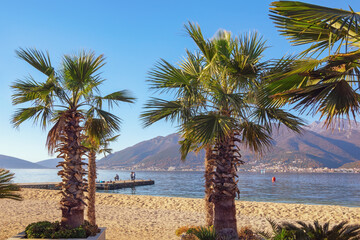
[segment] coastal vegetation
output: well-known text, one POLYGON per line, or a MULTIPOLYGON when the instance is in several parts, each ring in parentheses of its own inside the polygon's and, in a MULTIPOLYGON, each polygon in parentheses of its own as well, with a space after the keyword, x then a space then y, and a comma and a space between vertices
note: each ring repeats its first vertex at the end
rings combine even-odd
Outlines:
MULTIPOLYGON (((108 138, 105 136, 110 134, 108 133, 102 133, 99 137, 97 132, 96 127, 89 124, 86 129, 87 129, 87 134, 88 138, 84 142, 84 146, 88 148, 89 152, 87 155, 89 160, 88 163, 88 193, 87 216, 90 224, 94 226, 96 225, 95 195, 96 191, 96 180, 97 176, 96 165, 96 154, 107 153, 111 153, 111 149, 108 147, 109 143, 115 141, 118 136, 109 136, 108 138), (96 135, 91 134, 92 131, 94 131, 96 135), (94 127, 95 129, 91 128, 94 127)), ((93 119, 88 121, 94 121, 93 119)))
POLYGON ((85 155, 90 150, 83 145, 83 141, 88 138, 85 130, 96 132, 96 136, 101 139, 104 132, 114 132, 119 130, 120 118, 102 108, 103 102, 108 103, 110 108, 118 102, 132 102, 133 98, 129 96, 128 91, 119 91, 103 96, 99 94, 99 87, 104 81, 99 72, 105 63, 103 55, 96 56, 95 53, 82 51, 77 55, 65 55, 62 60, 60 69, 56 71, 52 65, 49 54, 35 49, 21 49, 16 51, 17 56, 45 75, 46 81, 36 81, 32 76, 14 82, 11 86, 14 91, 13 100, 13 105, 27 104, 26 107, 18 109, 13 116, 12 122, 16 128, 27 120, 31 120, 45 129, 49 124, 53 125, 48 134, 46 145, 50 153, 59 152, 57 157, 65 160, 58 165, 64 168, 57 173, 62 177, 61 188, 62 198, 60 202, 62 214, 61 225, 73 228, 78 227, 84 223, 85 193, 87 189, 87 184, 84 178, 85 172, 83 159, 85 155), (85 123, 92 126, 86 128, 85 123))
POLYGON ((279 62, 283 70, 272 76, 272 82, 268 88, 277 100, 278 104, 286 102, 291 104, 300 112, 305 112, 309 114, 320 114, 320 118, 325 117, 326 126, 335 125, 342 117, 357 119, 359 112, 360 101, 358 85, 360 81, 360 47, 359 43, 360 37, 358 30, 360 22, 360 14, 352 9, 348 10, 339 9, 292 1, 271 2, 270 16, 279 30, 280 34, 284 36, 295 46, 304 45, 308 47, 298 55, 285 57, 279 62))
MULTIPOLYGON (((161 60, 150 73, 149 81, 152 89, 164 93, 174 93, 174 100, 170 101, 153 97, 146 105, 147 111, 141 114, 146 126, 163 119, 179 123, 179 132, 182 136, 181 147, 182 158, 185 159, 188 152, 205 148, 207 153, 205 157, 206 163, 212 167, 205 167, 206 202, 212 202, 214 206, 214 218, 209 220, 211 213, 207 216, 207 225, 213 225, 218 235, 237 236, 237 231, 235 211, 235 198, 239 193, 236 177, 237 167, 243 163, 238 143, 256 152, 260 152, 271 145, 271 138, 272 126, 283 124, 293 131, 299 132, 302 125, 301 119, 277 107, 265 107, 259 100, 265 98, 263 92, 264 76, 275 70, 267 68, 268 62, 262 60, 263 55, 266 48, 264 40, 256 33, 233 37, 230 32, 221 30, 210 40, 205 39, 198 25, 190 23, 184 27, 199 49, 194 53, 187 51, 187 57, 179 64, 173 65, 165 60, 161 60)), ((211 206, 206 207, 212 211, 211 206)))
POLYGON ((326 222, 322 226, 316 219, 313 224, 308 224, 301 221, 297 221, 296 224, 285 222, 279 224, 269 218, 268 221, 271 226, 273 233, 267 233, 262 231, 257 233, 267 240, 299 240, 297 239, 306 240, 355 240, 360 239, 360 225, 348 225, 346 221, 343 221, 330 227, 330 222, 326 222))
POLYGON ((20 189, 17 185, 12 183, 13 177, 14 179, 14 174, 12 173, 9 172, 11 171, 1 168, 0 169, 0 199, 7 199, 18 200, 18 201, 22 200, 22 198, 19 192, 21 190, 20 189))
MULTIPOLYGON (((113 121, 109 118, 97 115, 95 109, 92 109, 87 112, 85 127, 85 139, 82 143, 88 150, 87 156, 89 161, 88 162, 88 194, 87 215, 90 225, 96 226, 95 196, 96 188, 96 154, 102 154, 111 153, 112 150, 108 147, 110 143, 116 141, 119 135, 115 135, 116 131, 120 131, 120 124, 121 118, 117 121, 113 121)), ((108 95, 103 99, 99 96, 95 96, 97 99, 97 109, 102 111, 104 99, 110 100, 108 107, 110 111, 114 105, 118 107, 120 102, 134 103, 135 99, 127 94, 126 91, 120 91, 108 95)))
POLYGON ((86 238, 90 236, 96 235, 98 231, 97 227, 93 225, 86 221, 79 227, 70 229, 63 226, 57 221, 53 223, 46 221, 43 221, 34 223, 28 225, 25 229, 26 238, 32 239, 45 238, 55 239, 64 238, 86 238))
MULTIPOLYGON (((250 227, 246 226, 241 228, 238 233, 239 240, 356 240, 360 239, 360 225, 354 224, 350 226, 346 220, 332 226, 329 221, 321 225, 316 219, 311 225, 301 221, 296 221, 296 223, 284 222, 280 224, 270 219, 266 219, 271 226, 272 232, 258 231, 253 231, 250 227)), ((186 226, 177 229, 176 234, 178 236, 183 240, 217 240, 228 239, 228 238, 217 235, 212 225, 211 227, 194 226, 186 226)))
MULTIPOLYGON (((214 203, 214 226, 217 234, 236 237, 236 221, 233 201, 237 190, 235 178, 237 166, 242 163, 237 147, 237 143, 245 143, 255 151, 259 151, 261 147, 270 145, 270 132, 263 131, 268 125, 269 111, 287 104, 292 104, 301 112, 321 113, 321 117, 326 116, 325 122, 327 126, 344 117, 348 119, 355 118, 359 110, 359 97, 357 85, 359 81, 359 40, 358 28, 360 17, 357 12, 329 8, 298 2, 273 2, 270 15, 282 34, 286 36, 296 45, 310 44, 312 45, 297 56, 286 56, 269 64, 273 68, 268 68, 266 72, 258 75, 257 71, 266 69, 259 61, 265 48, 263 42, 255 36, 247 36, 233 40, 228 32, 222 30, 210 40, 204 40, 199 27, 190 23, 185 28, 200 50, 193 54, 187 51, 187 57, 176 66, 162 60, 150 74, 151 87, 161 92, 175 93, 175 101, 152 99, 146 106, 150 110, 143 114, 146 126, 161 119, 177 121, 183 138, 181 149, 183 160, 189 151, 201 148, 206 148, 205 164, 209 164, 209 159, 214 160, 213 168, 205 167, 205 171, 213 172, 213 180, 206 172, 205 177, 206 192, 210 187, 212 193, 206 200, 214 203), (322 53, 328 49, 330 54, 322 58, 322 53), (255 111, 249 116, 243 115, 250 110, 255 111), (251 123, 251 117, 259 117, 257 121, 251 123), (206 184, 209 179, 213 181, 213 185, 206 184), (318 58, 312 58, 316 53, 318 58), (261 124, 266 127, 261 129, 261 124)), ((290 230, 282 229, 280 233, 282 239, 292 239, 290 230)), ((320 225, 315 222, 315 227, 320 225)))
MULTIPOLYGON (((220 30, 211 38, 205 39, 199 25, 190 22, 185 25, 186 32, 196 45, 196 51, 186 50, 186 57, 176 65, 161 59, 149 73, 150 88, 165 98, 150 98, 141 117, 146 127, 162 120, 173 122, 178 128, 181 158, 184 162, 190 152, 205 151, 205 207, 206 217, 205 226, 180 227, 175 233, 183 239, 216 240, 234 239, 305 240, 360 240, 360 225, 350 225, 345 221, 332 225, 328 222, 321 224, 316 220, 311 224, 302 221, 277 223, 269 219, 273 232, 255 232, 249 227, 237 228, 236 196, 240 198, 237 170, 244 162, 240 151, 246 148, 260 155, 272 145, 272 133, 284 126, 296 133, 300 133, 304 124, 299 117, 283 109, 286 105, 300 112, 325 117, 325 125, 333 128, 344 117, 356 120, 360 109, 360 36, 358 32, 360 16, 357 12, 331 8, 293 1, 271 2, 271 18, 281 33, 295 45, 311 45, 299 54, 276 59, 264 60, 266 42, 257 32, 233 36, 230 31, 220 30)), ((45 75, 45 81, 37 81, 31 76, 14 82, 11 86, 14 92, 12 99, 14 105, 21 105, 12 118, 13 127, 18 127, 26 121, 31 120, 45 129, 50 125, 46 145, 50 153, 58 153, 57 157, 64 160, 58 164, 63 168, 58 173, 61 177, 61 221, 53 223, 45 221, 30 224, 24 229, 28 238, 84 238, 97 233, 95 209, 96 154, 110 151, 108 145, 119 136, 121 119, 111 111, 122 102, 134 103, 135 99, 126 91, 117 91, 104 96, 100 95, 100 87, 104 81, 100 72, 105 63, 104 55, 83 51, 76 55, 64 55, 58 70, 53 67, 49 53, 33 49, 20 49, 16 51, 17 56, 45 75), (85 156, 89 159, 87 181, 84 160, 85 156), (84 220, 84 212, 87 205, 89 223, 84 220)), ((11 181, 14 175, 4 169, 0 169, 0 198, 20 200, 19 189, 11 181)))
MULTIPOLYGON (((179 228, 175 231, 176 236, 181 237, 181 240, 222 240, 229 239, 225 236, 221 237, 217 235, 213 226, 205 226, 207 227, 199 226, 184 226, 179 228)), ((238 236, 240 240, 261 240, 261 239, 260 235, 256 234, 249 226, 245 226, 240 228, 238 232, 238 236)))

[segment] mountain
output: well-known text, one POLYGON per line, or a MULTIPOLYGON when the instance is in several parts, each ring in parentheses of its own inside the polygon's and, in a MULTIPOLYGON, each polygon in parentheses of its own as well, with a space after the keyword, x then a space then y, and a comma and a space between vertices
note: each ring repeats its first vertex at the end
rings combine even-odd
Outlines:
MULTIPOLYGON (((39 165, 40 165, 46 168, 50 168, 55 169, 56 167, 59 163, 60 162, 64 160, 61 158, 54 158, 52 159, 43 160, 35 163, 39 165)), ((83 161, 87 163, 89 161, 86 159, 83 161)), ((57 167, 60 168, 62 167, 57 167)))
POLYGON ((133 146, 107 156, 98 161, 97 166, 104 168, 127 168, 150 169, 153 167, 162 169, 175 168, 192 169, 201 168, 203 164, 204 155, 203 151, 198 154, 190 153, 187 158, 186 162, 182 162, 180 159, 179 148, 178 142, 180 139, 178 134, 172 134, 165 137, 160 136, 147 141, 141 142, 133 146))
POLYGON ((64 160, 59 158, 53 158, 55 159, 51 159, 43 160, 35 163, 42 166, 46 168, 56 168, 56 167, 60 161, 64 160))
MULTIPOLYGON (((289 131, 286 127, 274 128, 273 135, 273 147, 260 156, 253 153, 240 145, 242 159, 246 162, 243 168, 250 168, 258 166, 272 166, 306 168, 315 168, 320 167, 337 168, 343 166, 358 166, 355 162, 360 161, 360 127, 354 122, 348 122, 344 121, 338 126, 334 126, 330 129, 326 129, 323 122, 315 122, 305 127, 303 133, 299 134, 289 131)), ((148 169, 166 170, 167 169, 203 169, 204 153, 202 150, 199 154, 190 153, 184 163, 180 159, 179 146, 178 142, 181 138, 176 133, 165 137, 158 137, 148 140, 114 153, 98 161, 97 165, 101 168, 148 169)))
POLYGON ((28 161, 17 158, 4 155, 0 155, 0 168, 12 169, 16 168, 33 169, 42 169, 46 167, 28 161))
POLYGON ((349 169, 354 168, 359 168, 360 170, 360 161, 356 161, 356 162, 347 163, 341 166, 341 168, 351 168, 349 169))
POLYGON ((337 168, 347 163, 355 162, 360 160, 360 128, 356 125, 354 123, 350 125, 343 125, 340 129, 329 129, 323 128, 323 123, 316 122, 306 127, 301 135, 295 133, 288 130, 282 126, 279 130, 275 130, 273 136, 273 147, 266 153, 262 157, 254 158, 254 155, 245 150, 243 153, 243 157, 251 165, 271 163, 303 168, 314 167, 322 167, 337 168))

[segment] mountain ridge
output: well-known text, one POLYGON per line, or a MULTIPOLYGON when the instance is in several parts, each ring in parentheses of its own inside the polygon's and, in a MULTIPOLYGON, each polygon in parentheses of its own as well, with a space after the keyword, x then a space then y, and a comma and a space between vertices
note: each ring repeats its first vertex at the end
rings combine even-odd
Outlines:
POLYGON ((44 169, 45 167, 38 164, 18 158, 0 154, 0 168, 13 169, 18 169, 22 168, 27 169, 44 169))
MULTIPOLYGON (((301 135, 295 133, 282 126, 279 129, 275 128, 272 136, 274 145, 266 153, 261 156, 255 154, 241 146, 242 159, 247 163, 243 165, 245 169, 256 167, 282 166, 284 168, 294 167, 295 168, 322 168, 320 167, 335 168, 353 166, 358 166, 352 162, 360 161, 360 126, 353 122, 341 122, 341 130, 329 129, 324 128, 324 122, 317 121, 305 127, 301 135)), ((203 170, 204 151, 200 151, 198 154, 190 153, 185 162, 181 162, 178 142, 181 138, 176 134, 171 134, 165 137, 161 136, 145 141, 139 143, 107 156, 99 160, 97 165, 101 168, 128 169, 167 170, 203 170)))
MULTIPOLYGON (((246 162, 242 167, 244 170, 276 167, 285 169, 304 168, 360 168, 360 126, 353 121, 343 121, 340 125, 340 129, 336 126, 330 129, 323 128, 324 123, 318 121, 305 126, 301 135, 295 133, 282 126, 278 128, 274 127, 273 136, 273 146, 266 152, 262 155, 257 155, 240 145, 242 159, 246 162)), ((132 146, 108 155, 97 161, 97 166, 102 169, 123 169, 154 170, 203 170, 204 166, 204 150, 197 153, 190 152, 185 162, 180 160, 179 146, 178 142, 180 138, 178 134, 174 133, 167 136, 158 136, 154 138, 140 142, 132 146)), ((36 168, 40 169, 49 168, 55 168, 58 163, 61 159, 50 159, 39 161, 35 163, 9 156, 4 155, 0 155, 0 168, 36 168)))

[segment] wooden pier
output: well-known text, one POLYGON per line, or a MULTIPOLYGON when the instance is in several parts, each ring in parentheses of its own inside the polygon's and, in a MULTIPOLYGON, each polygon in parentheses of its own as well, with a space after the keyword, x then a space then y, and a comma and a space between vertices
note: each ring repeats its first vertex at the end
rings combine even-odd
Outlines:
MULTIPOLYGON (((130 188, 138 186, 150 185, 154 185, 154 180, 126 180, 124 181, 114 181, 106 183, 96 183, 96 189, 99 190, 112 190, 124 188, 130 188)), ((59 182, 44 182, 42 183, 18 183, 17 185, 22 188, 47 189, 54 190, 60 190, 60 187, 58 186, 59 182)))

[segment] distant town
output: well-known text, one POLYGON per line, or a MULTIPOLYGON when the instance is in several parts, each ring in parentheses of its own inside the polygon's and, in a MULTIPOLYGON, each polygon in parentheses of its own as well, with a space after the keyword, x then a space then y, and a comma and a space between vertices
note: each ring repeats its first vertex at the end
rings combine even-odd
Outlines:
MULTIPOLYGON (((253 166, 249 168, 239 168, 238 171, 241 172, 265 173, 269 172, 274 173, 360 173, 360 168, 330 168, 326 167, 320 168, 303 168, 287 166, 281 166, 277 165, 273 166, 266 164, 257 166, 253 166)), ((115 166, 110 168, 108 167, 99 167, 99 169, 109 170, 110 169, 117 170, 132 171, 136 170, 137 171, 204 171, 204 167, 189 168, 183 167, 185 168, 173 167, 164 168, 154 167, 143 168, 131 167, 125 167, 115 166)))

